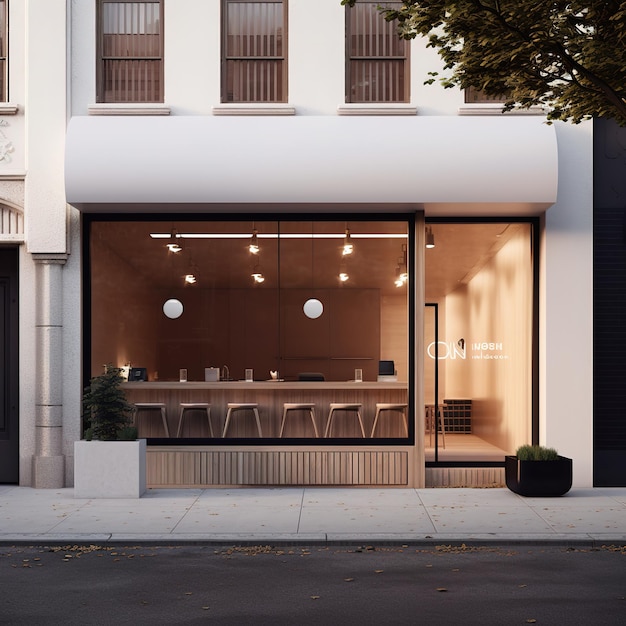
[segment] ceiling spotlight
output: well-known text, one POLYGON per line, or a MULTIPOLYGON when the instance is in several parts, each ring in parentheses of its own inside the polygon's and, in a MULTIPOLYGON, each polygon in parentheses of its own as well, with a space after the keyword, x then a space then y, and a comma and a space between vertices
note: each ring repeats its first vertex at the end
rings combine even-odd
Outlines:
POLYGON ((190 259, 188 268, 187 273, 183 276, 184 280, 184 285, 192 285, 197 282, 198 274, 198 267, 194 260, 190 259))
POLYGON ((398 264, 396 270, 396 278, 394 282, 397 287, 402 287, 408 281, 407 260, 407 248, 404 243, 402 246, 402 256, 398 258, 398 264))
POLYGON ((427 227, 426 231, 425 240, 425 247, 430 249, 435 247, 435 244, 434 235, 432 231, 432 227, 427 227))
POLYGON ((255 284, 259 284, 264 282, 265 279, 258 264, 255 266, 251 275, 255 284))
POLYGON ((258 243, 257 230, 253 230, 253 234, 248 248, 250 253, 254 254, 258 254, 260 250, 258 243))
POLYGON ((182 246, 176 241, 179 237, 177 230, 173 229, 170 235, 170 241, 166 245, 168 251, 174 253, 178 253, 182 251, 182 246))
POLYGON ((347 273, 343 272, 342 271, 339 275, 339 280, 342 282, 346 282, 348 279, 349 281, 349 276, 347 273))
POLYGON ((354 250, 354 247, 351 240, 350 232, 348 228, 346 228, 343 249, 342 253, 344 256, 352 254, 354 250))

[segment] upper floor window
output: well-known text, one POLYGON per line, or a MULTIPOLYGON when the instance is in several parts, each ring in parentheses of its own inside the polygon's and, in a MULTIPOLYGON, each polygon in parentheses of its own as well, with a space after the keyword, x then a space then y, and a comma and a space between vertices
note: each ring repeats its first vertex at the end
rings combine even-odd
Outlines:
POLYGON ((282 0, 256 1, 242 0, 223 0, 222 52, 222 102, 245 102, 262 103, 287 101, 287 78, 286 3, 282 0))
POLYGON ((163 0, 136 0, 127 2, 111 0, 99 0, 98 13, 98 58, 97 79, 98 83, 97 96, 98 102, 108 103, 149 102, 163 102, 164 97, 163 80, 163 0))
POLYGON ((8 89, 7 85, 8 65, 8 45, 7 10, 7 6, 8 2, 5 0, 0 0, 0 101, 4 102, 8 102, 8 89))
POLYGON ((490 95, 474 87, 465 88, 465 104, 502 104, 508 100, 508 96, 506 94, 500 95, 490 95))
MULTIPOLYGON (((346 59, 347 63, 346 102, 353 103, 409 102, 408 57, 409 46, 406 41, 399 38, 394 23, 386 21, 379 11, 381 0, 358 0, 353 8, 346 7, 346 59)), ((400 7, 401 2, 388 2, 383 5, 390 8, 400 7)))

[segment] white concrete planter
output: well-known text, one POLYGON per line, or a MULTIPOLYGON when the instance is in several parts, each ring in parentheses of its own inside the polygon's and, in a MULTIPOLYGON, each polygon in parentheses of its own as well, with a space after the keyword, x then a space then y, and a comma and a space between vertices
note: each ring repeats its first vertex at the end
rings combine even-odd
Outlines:
POLYGON ((74 498, 139 498, 146 492, 146 439, 140 439, 135 441, 75 441, 74 446, 74 498))

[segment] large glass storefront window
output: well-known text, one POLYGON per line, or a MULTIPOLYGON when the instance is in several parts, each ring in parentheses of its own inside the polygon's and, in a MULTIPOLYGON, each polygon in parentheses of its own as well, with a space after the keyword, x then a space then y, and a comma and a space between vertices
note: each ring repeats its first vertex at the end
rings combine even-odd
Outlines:
POLYGON ((425 249, 425 316, 424 338, 426 442, 426 462, 502 462, 505 454, 513 454, 518 446, 532 440, 533 392, 533 365, 534 275, 533 224, 529 222, 505 222, 455 223, 449 222, 427 224, 427 233, 431 235, 435 247, 425 249))
POLYGON ((196 218, 156 219, 86 216, 88 283, 85 288, 90 366, 85 377, 97 375, 108 362, 131 372, 128 393, 131 402, 158 402, 166 404, 168 437, 160 415, 136 415, 141 436, 156 440, 173 439, 190 443, 206 440, 309 439, 405 441, 413 438, 413 409, 407 380, 411 380, 411 339, 409 330, 411 225, 405 216, 400 219, 200 219, 196 218), (209 418, 203 408, 182 417, 182 404, 209 403, 209 418), (230 404, 257 404, 258 416, 246 407, 228 416, 230 404), (348 405, 332 413, 333 404, 348 405), (378 411, 381 404, 392 405, 389 410, 378 411))

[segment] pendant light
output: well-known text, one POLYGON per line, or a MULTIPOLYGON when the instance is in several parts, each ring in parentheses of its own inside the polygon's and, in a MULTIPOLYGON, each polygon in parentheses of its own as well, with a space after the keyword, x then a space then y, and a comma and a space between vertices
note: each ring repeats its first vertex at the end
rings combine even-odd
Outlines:
MULTIPOLYGON (((313 297, 308 299, 303 306, 303 311, 306 317, 310 319, 318 319, 323 313, 324 308, 322 302, 316 298, 313 297)), ((312 222, 311 229, 311 282, 313 288, 314 286, 314 248, 313 243, 314 241, 313 224, 312 222)))

